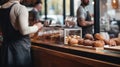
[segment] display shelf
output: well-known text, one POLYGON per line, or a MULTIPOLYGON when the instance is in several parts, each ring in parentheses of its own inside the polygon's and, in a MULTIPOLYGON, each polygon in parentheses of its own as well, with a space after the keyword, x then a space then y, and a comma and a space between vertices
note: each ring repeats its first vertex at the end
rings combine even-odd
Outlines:
POLYGON ((38 46, 43 47, 49 49, 50 49, 63 52, 73 54, 79 56, 81 56, 94 59, 107 62, 116 64, 120 65, 119 61, 120 59, 120 52, 119 51, 107 50, 107 49, 96 51, 97 50, 92 50, 87 48, 79 47, 68 46, 63 44, 57 44, 48 42, 50 41, 46 41, 42 42, 44 41, 34 40, 32 38, 32 45, 36 46, 40 47, 38 46), (110 59, 111 58, 113 59, 110 59))

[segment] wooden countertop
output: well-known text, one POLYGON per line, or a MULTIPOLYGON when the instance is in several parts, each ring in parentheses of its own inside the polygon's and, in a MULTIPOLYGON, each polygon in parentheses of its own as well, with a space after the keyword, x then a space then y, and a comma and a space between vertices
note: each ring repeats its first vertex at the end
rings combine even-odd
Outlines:
POLYGON ((69 46, 62 44, 57 44, 51 43, 47 41, 43 41, 35 40, 31 39, 33 45, 38 46, 40 46, 51 49, 64 52, 73 54, 77 55, 84 56, 91 58, 100 60, 109 62, 113 63, 120 64, 120 60, 119 62, 120 58, 120 52, 118 51, 109 50, 103 49, 105 50, 96 50, 92 49, 88 48, 90 49, 86 48, 76 47, 69 46))

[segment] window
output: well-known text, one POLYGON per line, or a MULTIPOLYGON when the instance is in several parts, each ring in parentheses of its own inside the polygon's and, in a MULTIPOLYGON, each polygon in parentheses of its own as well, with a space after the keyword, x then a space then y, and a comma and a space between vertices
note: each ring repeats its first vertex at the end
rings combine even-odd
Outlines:
MULTIPOLYGON (((119 24, 120 22, 119 15, 120 17, 120 13, 119 8, 115 8, 117 9, 113 8, 113 6, 112 1, 114 1, 114 0, 100 0, 100 31, 103 32, 107 32, 110 36, 111 38, 116 37, 118 37, 118 35, 120 31, 119 26, 120 28, 119 24)), ((120 2, 120 0, 115 0, 115 1, 120 2)))
POLYGON ((66 16, 69 16, 70 14, 70 0, 66 0, 66 6, 65 4, 66 12, 66 16))
POLYGON ((42 19, 45 19, 46 16, 47 16, 47 20, 52 20, 52 21, 54 24, 61 24, 61 25, 63 24, 63 0, 59 0, 58 2, 57 0, 47 0, 45 1, 45 0, 42 0, 42 2, 44 2, 44 4, 43 5, 44 7, 43 7, 42 16, 41 17, 42 19), (47 15, 45 16, 45 11, 46 11, 46 13, 47 15), (46 2, 46 5, 45 5, 45 2, 46 2), (45 10, 45 8, 48 10, 45 10), (47 6, 45 7, 45 6, 47 6))

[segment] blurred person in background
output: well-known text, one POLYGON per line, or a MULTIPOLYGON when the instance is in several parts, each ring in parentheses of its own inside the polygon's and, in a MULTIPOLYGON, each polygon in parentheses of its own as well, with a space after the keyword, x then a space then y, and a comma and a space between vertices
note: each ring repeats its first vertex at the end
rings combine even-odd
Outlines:
POLYGON ((1 55, 0 59, 1 58, 0 62, 1 60, 1 65, 0 67, 29 67, 33 66, 31 64, 32 61, 31 60, 31 54, 30 52, 31 44, 29 36, 29 34, 34 33, 35 33, 43 27, 44 26, 40 23, 37 23, 32 26, 29 26, 28 17, 28 11, 26 7, 20 4, 20 2, 23 0, 9 0, 9 1, 3 4, 0 4, 1 5, 0 10, 0 26, 2 30, 3 40, 1 48, 1 55))
POLYGON ((92 31, 94 23, 91 19, 91 16, 88 10, 88 7, 87 7, 89 4, 89 0, 81 0, 81 3, 78 9, 77 10, 77 20, 78 26, 82 27, 82 37, 84 37, 86 33, 87 34, 93 34, 93 31, 92 31))
POLYGON ((35 3, 32 10, 30 11, 29 12, 29 17, 30 25, 32 25, 37 22, 40 22, 40 12, 42 9, 42 2, 40 1, 39 1, 35 2, 35 3))

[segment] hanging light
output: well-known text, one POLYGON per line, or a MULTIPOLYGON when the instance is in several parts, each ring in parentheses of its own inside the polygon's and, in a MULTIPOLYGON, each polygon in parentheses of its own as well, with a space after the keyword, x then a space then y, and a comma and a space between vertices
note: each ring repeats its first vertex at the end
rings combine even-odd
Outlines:
POLYGON ((92 5, 94 5, 94 1, 92 1, 92 5))
POLYGON ((117 0, 112 0, 112 8, 117 9, 119 6, 119 1, 117 0))

